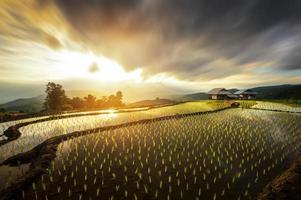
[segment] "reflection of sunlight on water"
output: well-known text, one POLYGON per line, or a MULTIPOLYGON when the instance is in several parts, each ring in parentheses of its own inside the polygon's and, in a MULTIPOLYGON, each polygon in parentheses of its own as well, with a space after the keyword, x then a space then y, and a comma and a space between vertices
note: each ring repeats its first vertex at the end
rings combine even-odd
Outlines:
POLYGON ((111 109, 106 109, 108 110, 103 110, 102 113, 104 114, 98 115, 98 118, 106 120, 111 120, 117 118, 118 114, 117 116, 117 110, 111 109))
POLYGON ((101 113, 109 113, 107 114, 115 113, 118 111, 114 109, 108 109, 106 110, 102 110, 101 113))
POLYGON ((277 123, 273 117, 274 115, 275 117, 275 113, 273 113, 265 111, 261 111, 259 110, 255 111, 247 109, 241 109, 236 113, 234 114, 238 115, 236 116, 247 120, 253 121, 255 123, 261 123, 263 122, 267 124, 270 124, 271 127, 269 133, 268 133, 271 139, 272 139, 276 142, 284 142, 283 140, 285 133, 277 123))
POLYGON ((119 109, 119 111, 142 111, 147 110, 151 107, 142 107, 140 108, 129 108, 119 109))
POLYGON ((275 114, 276 113, 271 113, 264 111, 257 112, 259 111, 257 111, 253 113, 257 116, 256 117, 261 121, 265 121, 265 123, 267 123, 271 125, 270 134, 270 136, 274 141, 279 142, 284 142, 283 139, 285 133, 283 131, 279 125, 278 125, 273 117, 275 114))
POLYGON ((265 109, 278 110, 294 112, 301 112, 301 107, 292 107, 292 106, 279 103, 271 102, 264 102, 259 101, 255 102, 258 103, 252 107, 254 108, 265 109))
POLYGON ((107 113, 109 114, 105 114, 105 119, 108 120, 109 120, 117 118, 117 113, 107 113))

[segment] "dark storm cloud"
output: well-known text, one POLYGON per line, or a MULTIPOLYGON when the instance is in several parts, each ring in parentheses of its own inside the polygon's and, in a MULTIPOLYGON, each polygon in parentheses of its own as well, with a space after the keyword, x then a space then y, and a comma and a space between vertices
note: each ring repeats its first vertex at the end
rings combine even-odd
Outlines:
POLYGON ((157 73, 162 71, 180 75, 186 78, 196 78, 202 74, 214 78, 230 75, 235 71, 238 73, 247 70, 244 65, 249 63, 275 61, 274 68, 285 70, 301 69, 300 60, 300 48, 290 41, 292 36, 297 42, 301 41, 301 29, 299 25, 301 18, 301 1, 296 0, 197 0, 87 0, 56 0, 57 4, 74 28, 95 48, 106 55, 116 59, 129 68, 130 67, 144 66, 146 71, 157 73), (217 74, 216 69, 222 69, 217 74), (281 46, 285 42, 285 47, 281 46))
POLYGON ((301 69, 301 45, 299 45, 293 49, 286 58, 282 61, 282 65, 279 66, 283 68, 283 69, 292 70, 301 69))

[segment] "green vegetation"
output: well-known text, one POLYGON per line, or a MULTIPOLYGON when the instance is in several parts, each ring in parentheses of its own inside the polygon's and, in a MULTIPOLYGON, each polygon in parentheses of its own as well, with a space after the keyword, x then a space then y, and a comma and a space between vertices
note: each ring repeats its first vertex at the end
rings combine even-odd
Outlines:
MULTIPOLYGON (((300 121, 300 115, 284 113, 245 109, 234 109, 182 118, 177 118, 179 114, 211 111, 229 107, 231 102, 225 101, 207 101, 188 102, 175 105, 140 111, 119 113, 114 111, 105 114, 57 119, 28 125, 21 128, 21 137, 5 145, 0 147, 0 162, 17 154, 28 151, 47 139, 72 132, 126 123, 143 119, 149 119, 173 115, 172 119, 129 126, 113 130, 108 130, 70 139, 61 143, 57 152, 57 158, 52 162, 45 175, 23 191, 23 199, 98 199, 169 199, 254 199, 265 185, 283 170, 286 163, 290 163, 296 156, 301 146, 300 121)), ((21 165, 17 167, 0 167, 0 183, 12 183, 26 172, 28 165, 21 165)), ((245 108, 254 107, 265 109, 285 110, 296 109, 278 103, 264 102, 246 101, 240 101, 245 108)), ((14 121, 0 124, 0 135, 7 127, 21 122, 14 121)), ((89 97, 84 101, 97 102, 94 98, 89 97)), ((29 121, 34 119, 27 119, 21 121, 29 121)))
POLYGON ((301 100, 291 99, 285 99, 281 100, 268 100, 271 102, 279 103, 293 107, 301 107, 301 100))
MULTIPOLYGON (((76 131, 119 124, 145 119, 150 119, 165 116, 180 114, 215 110, 227 107, 229 105, 218 102, 212 103, 208 107, 207 101, 202 101, 198 102, 191 102, 147 110, 132 112, 126 112, 122 113, 114 112, 108 114, 104 114, 89 116, 74 117, 47 121, 40 123, 28 125, 19 129, 22 133, 20 138, 0 148, 0 162, 15 154, 27 151, 33 148, 47 139, 71 132, 76 131)), ((0 134, 9 127, 17 123, 29 121, 46 117, 39 117, 37 118, 24 119, 22 120, 9 122, 0 124, 0 134)))
POLYGON ((46 91, 45 91, 47 95, 45 100, 44 105, 45 109, 49 111, 58 111, 65 110, 68 108, 67 101, 67 97, 63 88, 61 85, 53 83, 54 82, 49 82, 46 87, 46 91))
POLYGON ((201 102, 206 102, 207 105, 212 106, 228 107, 230 106, 230 103, 227 101, 223 100, 205 100, 201 102))
MULTIPOLYGON (((93 128, 120 124, 145 119, 150 119, 165 116, 180 114, 215 110, 221 108, 228 107, 228 104, 212 103, 208 106, 207 101, 201 101, 197 102, 191 102, 179 104, 178 105, 162 107, 154 109, 131 112, 118 113, 113 111, 108 114, 103 114, 99 111, 99 115, 87 116, 74 117, 61 119, 51 120, 43 122, 31 124, 19 129, 22 133, 19 139, 10 142, 4 146, 0 146, 0 163, 8 158, 20 153, 22 153, 30 150, 39 144, 50 138, 54 137, 75 131, 80 131, 93 128)), ((2 171, 0 166, 0 179, 8 185, 13 182, 19 177, 15 174, 22 174, 27 171, 19 167, 7 168, 2 171), (9 176, 6 174, 12 174, 9 176)), ((47 118, 49 116, 43 116, 34 118, 24 119, 16 121, 12 121, 0 124, 0 134, 10 126, 23 122, 29 122, 35 120, 47 118)), ((91 112, 81 112, 88 114, 91 112)), ((0 188, 1 190, 1 180, 0 182, 0 188)), ((2 187, 5 187, 4 183, 2 187)))
POLYGON ((181 103, 174 105, 161 107, 161 108, 154 109, 150 112, 156 113, 157 116, 164 114, 162 115, 171 115, 176 114, 191 113, 196 112, 209 111, 216 110, 228 107, 230 107, 230 104, 225 101, 217 101, 204 100, 200 101, 196 101, 192 102, 181 103))
POLYGON ((104 96, 100 99, 98 99, 92 95, 89 95, 83 99, 79 97, 75 97, 71 99, 66 96, 65 91, 61 85, 51 82, 49 82, 46 87, 46 95, 47 95, 44 103, 44 107, 46 111, 56 112, 60 111, 71 110, 96 109, 111 108, 121 107, 124 105, 122 101, 123 95, 121 91, 116 92, 116 93, 117 94, 108 96, 109 97, 104 96))
POLYGON ((264 99, 268 100, 272 100, 276 99, 280 100, 285 99, 295 99, 300 100, 301 98, 301 84, 293 85, 289 85, 287 84, 285 85, 266 86, 262 87, 252 88, 253 91, 257 92, 257 99, 261 99, 264 100, 264 99))
POLYGON ((254 108, 270 110, 287 111, 290 112, 297 112, 301 113, 301 106, 293 106, 282 103, 277 102, 263 101, 257 101, 257 104, 252 107, 254 108))
POLYGON ((253 110, 230 109, 222 112, 156 122, 107 131, 72 139, 63 143, 59 146, 57 158, 53 161, 48 171, 39 181, 32 183, 32 186, 24 191, 24 199, 35 199, 35 197, 49 199, 98 199, 195 199, 254 199, 259 191, 274 177, 282 170, 285 163, 295 156, 301 146, 301 135, 299 131, 301 127, 299 115, 253 110))
POLYGON ((241 108, 250 108, 256 105, 257 104, 256 100, 236 100, 238 101, 235 101, 239 103, 241 108))

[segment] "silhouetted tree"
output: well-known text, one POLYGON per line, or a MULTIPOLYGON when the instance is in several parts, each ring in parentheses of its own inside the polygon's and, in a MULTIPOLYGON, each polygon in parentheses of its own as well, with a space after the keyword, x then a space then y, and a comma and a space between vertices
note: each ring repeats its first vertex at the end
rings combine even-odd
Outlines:
POLYGON ((85 107, 85 101, 81 98, 79 97, 75 97, 70 100, 70 105, 71 105, 73 109, 81 109, 85 107))
POLYGON ((86 108, 95 108, 96 104, 96 97, 94 97, 94 96, 89 94, 87 97, 84 97, 86 106, 88 107, 86 108))
POLYGON ((121 91, 118 91, 116 94, 116 106, 121 107, 119 106, 123 106, 123 101, 122 103, 123 95, 121 91))
POLYGON ((67 98, 65 92, 63 88, 60 84, 52 83, 54 82, 49 82, 46 86, 46 96, 47 94, 44 104, 44 108, 49 111, 58 111, 66 109, 68 107, 67 102, 67 98))
POLYGON ((121 91, 116 92, 116 95, 104 96, 100 99, 98 99, 94 96, 90 94, 87 96, 83 98, 77 97, 75 97, 71 99, 67 97, 63 88, 61 85, 51 82, 49 82, 46 87, 46 91, 45 91, 47 95, 44 104, 45 110, 50 111, 54 111, 69 110, 74 109, 78 110, 86 108, 101 108, 116 107, 120 107, 124 105, 122 101, 123 99, 123 95, 121 91))
POLYGON ((117 95, 111 95, 108 97, 107 104, 108 107, 119 107, 123 106, 123 102, 122 101, 123 95, 121 91, 119 91, 115 94, 117 95))
POLYGON ((107 101, 107 105, 111 107, 113 106, 115 99, 115 95, 110 95, 109 97, 108 95, 107 101))
POLYGON ((107 107, 107 98, 108 97, 104 96, 100 99, 96 100, 96 107, 99 108, 103 108, 107 107))

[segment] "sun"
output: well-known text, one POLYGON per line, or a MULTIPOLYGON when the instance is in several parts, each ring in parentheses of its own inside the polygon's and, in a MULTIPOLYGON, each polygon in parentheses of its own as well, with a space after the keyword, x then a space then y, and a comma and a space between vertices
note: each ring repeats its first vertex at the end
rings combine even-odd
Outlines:
POLYGON ((129 80, 138 82, 142 80, 142 70, 138 68, 132 71, 126 71, 123 66, 116 61, 112 59, 108 58, 104 56, 98 56, 92 53, 84 53, 80 52, 63 50, 63 51, 59 52, 56 58, 60 67, 60 71, 61 77, 72 78, 81 78, 97 80, 107 82, 112 82, 129 80))
POLYGON ((123 81, 128 80, 141 81, 142 77, 141 76, 141 69, 137 69, 129 72, 125 71, 124 67, 117 62, 117 61, 104 57, 96 57, 95 59, 95 63, 98 67, 98 70, 91 74, 90 72, 90 75, 96 79, 104 81, 123 81))

